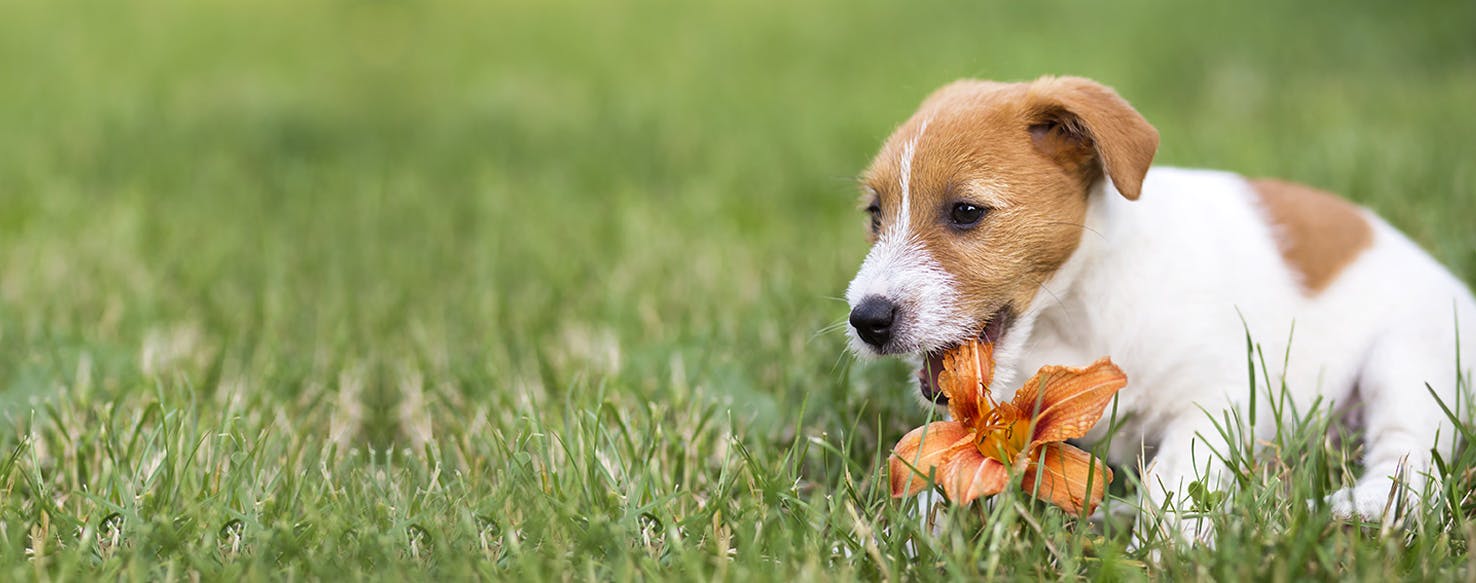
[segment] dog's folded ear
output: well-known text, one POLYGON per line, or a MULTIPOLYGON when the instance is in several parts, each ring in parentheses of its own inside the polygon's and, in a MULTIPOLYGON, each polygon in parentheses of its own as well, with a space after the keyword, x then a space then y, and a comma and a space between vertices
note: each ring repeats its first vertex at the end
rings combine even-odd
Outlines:
POLYGON ((1029 86, 1031 131, 1036 148, 1070 170, 1081 172, 1092 181, 1100 177, 1098 164, 1125 198, 1135 200, 1140 196, 1142 184, 1157 149, 1159 138, 1157 130, 1112 89, 1091 80, 1077 77, 1044 77, 1029 86))

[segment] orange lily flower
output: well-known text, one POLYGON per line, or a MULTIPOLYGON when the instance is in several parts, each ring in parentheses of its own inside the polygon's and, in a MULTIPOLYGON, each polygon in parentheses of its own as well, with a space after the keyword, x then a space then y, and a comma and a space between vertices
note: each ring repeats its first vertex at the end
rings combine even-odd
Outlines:
POLYGON ((1126 386, 1126 375, 1106 357, 1085 368, 1046 366, 1020 388, 1011 402, 999 403, 992 399, 989 388, 993 373, 993 345, 971 341, 945 355, 937 385, 947 394, 952 420, 932 423, 908 433, 898 442, 889 460, 892 495, 898 497, 914 494, 927 487, 927 477, 932 475, 950 501, 966 504, 982 496, 996 495, 1007 487, 1011 470, 1023 470, 1022 488, 1073 513, 1095 510, 1113 476, 1109 468, 1086 452, 1063 441, 1083 436, 1094 426, 1117 391, 1126 386))

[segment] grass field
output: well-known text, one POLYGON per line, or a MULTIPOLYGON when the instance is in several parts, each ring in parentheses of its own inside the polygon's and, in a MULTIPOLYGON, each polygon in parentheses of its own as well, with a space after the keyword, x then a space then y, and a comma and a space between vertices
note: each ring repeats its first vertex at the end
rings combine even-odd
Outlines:
MULTIPOLYGON (((0 579, 346 577, 747 580, 1024 578, 1283 580, 1365 578, 1456 580, 1476 577, 1475 453, 1446 460, 1447 488, 1400 530, 1339 523, 1304 503, 1350 481, 1349 449, 1322 440, 1323 414, 1296 411, 1213 514, 1221 537, 1213 550, 1156 542, 1130 553, 1123 527, 1088 523, 1013 494, 991 507, 945 511, 943 536, 923 534, 910 504, 888 499, 883 476, 887 448, 924 418, 902 363, 858 363, 844 353, 842 289, 866 250, 852 179, 883 139, 933 87, 963 75, 1018 80, 1052 72, 1089 75, 1115 86, 1163 132, 1160 162, 1291 178, 1340 192, 1381 212, 1469 281, 1476 279, 1476 4, 1468 2, 1245 2, 1193 8, 1179 3, 758 1, 187 1, 93 2, 16 0, 0 4, 0 577, 0 579)), ((1131 504, 1130 477, 1113 491, 1131 504)))

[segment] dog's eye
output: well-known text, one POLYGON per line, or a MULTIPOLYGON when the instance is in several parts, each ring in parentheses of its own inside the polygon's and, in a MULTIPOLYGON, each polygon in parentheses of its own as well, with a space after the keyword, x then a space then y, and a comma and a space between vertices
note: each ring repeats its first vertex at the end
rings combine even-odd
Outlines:
POLYGON ((881 226, 880 208, 877 203, 873 203, 865 209, 870 218, 870 227, 873 232, 877 232, 881 226))
POLYGON ((986 208, 968 203, 957 203, 951 208, 950 219, 953 226, 961 228, 967 228, 975 226, 984 216, 988 212, 986 208))

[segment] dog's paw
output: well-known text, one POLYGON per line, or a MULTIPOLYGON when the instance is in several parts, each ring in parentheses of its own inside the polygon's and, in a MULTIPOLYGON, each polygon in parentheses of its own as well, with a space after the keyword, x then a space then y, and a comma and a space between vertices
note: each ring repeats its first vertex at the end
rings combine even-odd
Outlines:
POLYGON ((1334 517, 1346 520, 1358 519, 1381 524, 1388 524, 1393 522, 1401 506, 1398 489, 1392 489, 1388 483, 1366 483, 1342 489, 1330 495, 1325 499, 1334 517))

